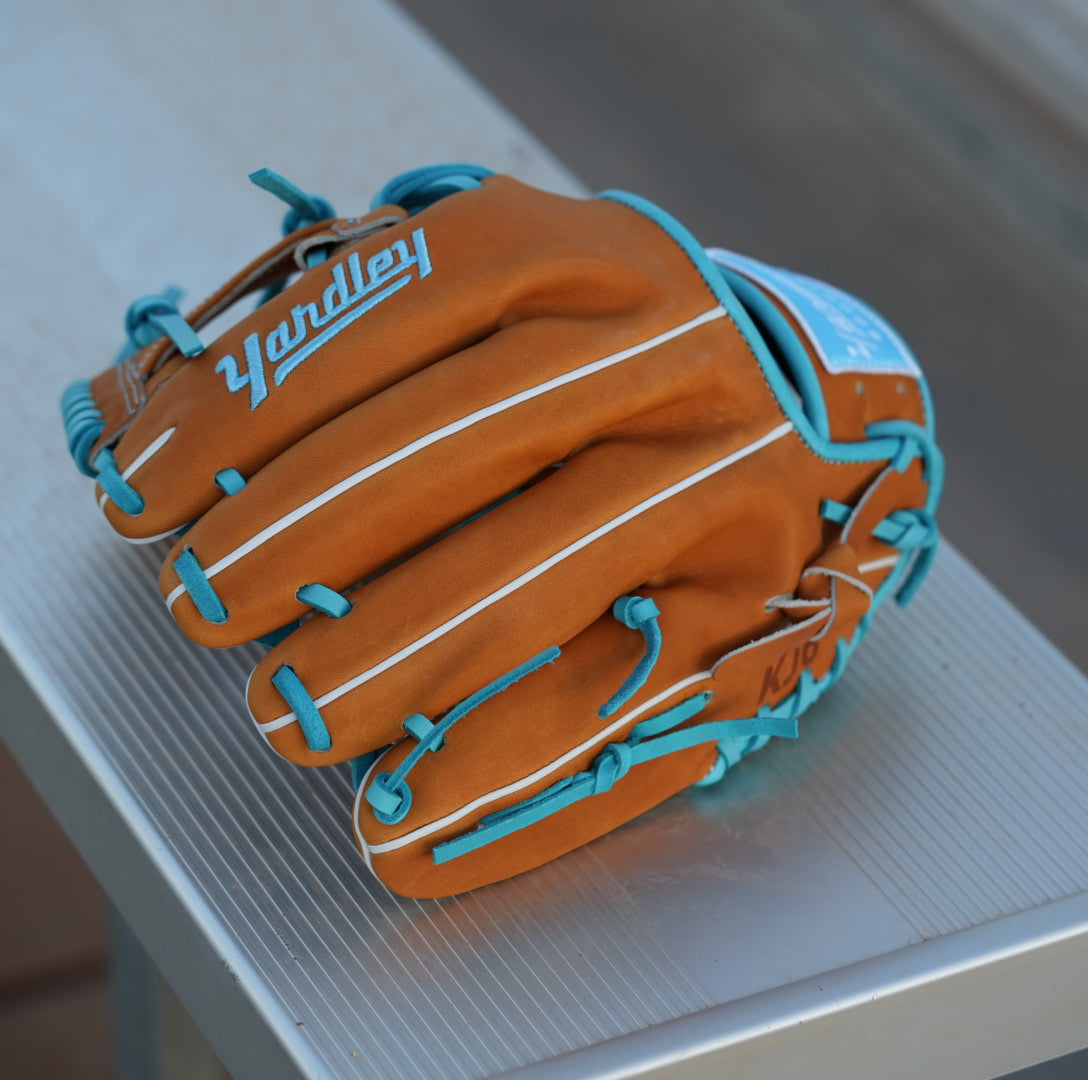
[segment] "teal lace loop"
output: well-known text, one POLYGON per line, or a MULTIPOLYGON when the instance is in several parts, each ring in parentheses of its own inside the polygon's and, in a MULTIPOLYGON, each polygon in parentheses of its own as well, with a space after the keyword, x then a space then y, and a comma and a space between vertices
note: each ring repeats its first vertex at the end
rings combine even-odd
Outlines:
POLYGON ((866 427, 866 434, 871 439, 899 439, 898 451, 891 457, 891 466, 899 472, 903 472, 915 457, 922 459, 924 476, 929 486, 925 509, 933 513, 940 497, 944 473, 943 457, 932 434, 924 428, 910 421, 902 420, 887 420, 870 423, 866 427))
POLYGON ((136 490, 124 478, 119 471, 113 452, 108 448, 103 448, 96 455, 92 464, 97 482, 108 497, 121 511, 130 516, 137 516, 142 513, 146 503, 136 490))
POLYGON ((613 607, 613 614, 623 624, 642 633, 646 646, 646 651, 632 672, 613 696, 600 709, 598 714, 602 719, 612 715, 642 687, 651 673, 660 655, 662 644, 662 636, 658 622, 660 612, 653 599, 634 596, 624 596, 617 599, 613 607))
POLYGON ((381 773, 374 777, 366 789, 365 796, 377 819, 384 824, 394 824, 406 817, 411 805, 411 789, 407 778, 425 753, 439 749, 453 725, 485 702, 544 665, 554 662, 560 656, 560 650, 553 646, 503 675, 450 709, 439 721, 432 723, 420 714, 411 715, 402 725, 417 740, 416 744, 393 773, 381 773))
POLYGON ((200 615, 212 624, 223 624, 228 620, 229 614, 201 566, 191 546, 186 546, 173 564, 174 569, 200 615))
POLYGON ((199 355, 205 347, 198 335, 180 313, 177 306, 181 296, 180 291, 171 289, 161 294, 153 294, 139 298, 130 305, 125 318, 125 328, 130 344, 123 353, 121 358, 135 350, 144 347, 164 335, 170 339, 181 354, 188 358, 199 355))
POLYGON ((701 692, 634 726, 624 742, 608 744, 585 772, 567 777, 534 796, 482 818, 475 829, 436 846, 432 851, 433 862, 440 864, 462 856, 542 820, 592 795, 606 792, 634 766, 710 742, 718 743, 715 764, 698 784, 702 786, 716 781, 745 755, 763 746, 773 737, 797 738, 799 717, 839 678, 854 649, 868 631, 872 615, 863 616, 852 639, 838 641, 834 660, 827 674, 817 681, 808 669, 803 670, 794 691, 775 706, 762 706, 753 717, 685 725, 707 705, 714 695, 708 691, 701 692))
POLYGON ((421 714, 410 715, 403 723, 402 728, 415 738, 421 744, 426 743, 428 751, 434 752, 442 748, 445 744, 444 735, 440 733, 432 734, 437 725, 421 714))
POLYGON ((308 747, 312 751, 320 753, 328 752, 332 746, 332 740, 319 709, 294 669, 289 664, 282 664, 272 676, 271 681, 290 707, 301 730, 308 747))
POLYGON ((445 196, 464 190, 481 187, 481 180, 493 174, 493 170, 482 166, 465 163, 450 163, 421 167, 404 173, 390 180, 375 196, 371 204, 371 211, 385 204, 399 205, 412 216, 445 196))
POLYGON ((728 739, 760 737, 797 737, 797 717, 785 715, 789 710, 785 702, 776 709, 761 710, 754 718, 708 722, 691 726, 681 726, 703 709, 713 697, 712 692, 702 692, 635 726, 624 741, 607 744, 586 771, 563 779, 551 787, 513 806, 482 818, 476 829, 437 846, 431 852, 436 865, 457 858, 544 819, 586 798, 607 792, 636 765, 705 743, 728 739))
POLYGON ((595 761, 591 770, 592 778, 592 794, 601 794, 610 790, 612 786, 628 773, 633 763, 634 757, 631 747, 627 742, 608 744, 595 761))
POLYGON ((901 607, 910 602, 934 563, 940 534, 934 515, 926 510, 900 510, 892 513, 878 525, 873 534, 878 539, 913 557, 913 561, 896 594, 896 601, 901 607))
POLYGON ((385 771, 376 775, 366 790, 366 799, 370 804, 375 818, 383 824, 394 824, 402 820, 409 812, 412 802, 412 790, 406 779, 385 771))
POLYGON ((80 380, 69 385, 62 394, 61 409, 70 453, 80 471, 89 476, 94 476, 95 472, 89 461, 90 451, 104 430, 104 420, 91 391, 89 380, 80 380))

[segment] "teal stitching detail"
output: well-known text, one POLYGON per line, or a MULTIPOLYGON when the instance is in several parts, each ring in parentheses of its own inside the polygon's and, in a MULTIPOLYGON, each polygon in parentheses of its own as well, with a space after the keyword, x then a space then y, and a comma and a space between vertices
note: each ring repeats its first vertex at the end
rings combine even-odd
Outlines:
POLYGON ((108 448, 104 448, 96 455, 92 464, 96 472, 97 481, 110 500, 123 512, 130 516, 139 516, 145 508, 145 502, 139 494, 122 476, 117 466, 113 452, 108 448))
POLYGON ((178 290, 166 293, 149 295, 138 299, 130 305, 125 318, 125 328, 131 343, 136 348, 142 348, 165 334, 185 357, 192 358, 203 352, 205 346, 195 331, 180 313, 177 306, 178 290))
POLYGON ((393 773, 382 773, 375 777, 367 788, 365 795, 377 819, 384 824, 395 824, 405 817, 411 805, 411 789, 407 781, 408 776, 424 754, 437 748, 453 725, 480 705, 544 665, 554 662, 560 655, 559 647, 552 646, 503 675, 450 709, 441 720, 424 729, 415 716, 409 717, 404 726, 413 735, 413 727, 422 733, 416 744, 393 773))
POLYGON ((180 556, 173 562, 173 567, 201 616, 212 624, 223 624, 228 620, 229 614, 201 567, 191 547, 186 546, 180 556))
POLYGON ((284 664, 273 674, 271 681, 287 703, 294 715, 310 750, 319 753, 328 752, 332 746, 332 741, 319 709, 297 674, 290 665, 284 664))
POLYGON ((94 471, 88 460, 89 452, 104 430, 104 420, 92 394, 89 380, 80 380, 69 385, 61 396, 61 408, 70 452, 78 468, 87 476, 95 476, 94 471))
POLYGON ((216 486, 229 496, 237 494, 246 486, 246 481, 239 471, 233 468, 227 468, 216 473, 213 479, 216 486))
POLYGON ((613 604, 613 615, 626 626, 640 631, 645 639, 646 651, 632 672, 613 696, 599 709, 598 714, 602 719, 611 715, 644 685, 660 655, 662 643, 662 637, 658 621, 660 610, 652 599, 635 596, 622 596, 613 604))
POLYGON ((296 591, 295 595, 298 600, 333 618, 340 618, 346 615, 353 607, 352 603, 339 593, 328 587, 318 583, 314 583, 301 586, 296 591))

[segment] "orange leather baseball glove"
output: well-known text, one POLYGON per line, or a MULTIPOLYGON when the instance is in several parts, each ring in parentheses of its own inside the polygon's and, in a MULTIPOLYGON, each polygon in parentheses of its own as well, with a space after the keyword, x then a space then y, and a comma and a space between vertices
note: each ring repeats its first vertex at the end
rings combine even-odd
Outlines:
POLYGON ((395 892, 420 897, 455 893, 535 867, 616 827, 689 785, 709 782, 774 736, 794 737, 799 716, 838 676, 885 595, 910 596, 934 554, 941 465, 926 386, 912 354, 882 317, 834 287, 721 250, 705 251, 677 221, 639 197, 611 190, 587 201, 556 196, 468 164, 421 168, 389 183, 363 218, 336 219, 328 205, 265 170, 252 178, 291 204, 283 239, 183 319, 170 295, 144 299, 130 309, 128 355, 63 398, 70 445, 115 530, 136 543, 176 535, 159 582, 168 608, 186 635, 213 648, 262 639, 272 644, 245 691, 257 730, 276 752, 302 765, 354 762, 356 838, 369 867, 395 892), (198 333, 254 291, 262 302, 211 341, 198 333))

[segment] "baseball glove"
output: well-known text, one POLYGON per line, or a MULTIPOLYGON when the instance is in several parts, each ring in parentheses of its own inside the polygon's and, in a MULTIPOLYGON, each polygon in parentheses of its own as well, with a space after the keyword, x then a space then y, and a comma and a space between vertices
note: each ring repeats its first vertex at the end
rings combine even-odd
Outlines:
POLYGON ((912 354, 887 323, 863 303, 832 287, 720 249, 705 251, 679 223, 647 200, 615 190, 586 201, 552 195, 473 165, 422 167, 389 183, 363 218, 336 218, 328 205, 265 169, 252 179, 290 203, 284 238, 184 318, 171 295, 145 298, 129 309, 127 354, 94 379, 68 388, 63 403, 71 449, 114 529, 134 543, 176 536, 159 581, 172 618, 195 641, 218 648, 261 639, 272 647, 252 672, 245 696, 258 732, 278 754, 305 766, 352 762, 356 784, 355 833, 368 867, 394 891, 417 898, 452 894, 528 870, 603 834, 690 785, 709 782, 774 736, 795 737, 799 715, 837 678, 885 595, 908 599, 933 558, 942 468, 926 386, 912 354), (252 292, 261 301, 207 343, 198 334, 252 292))

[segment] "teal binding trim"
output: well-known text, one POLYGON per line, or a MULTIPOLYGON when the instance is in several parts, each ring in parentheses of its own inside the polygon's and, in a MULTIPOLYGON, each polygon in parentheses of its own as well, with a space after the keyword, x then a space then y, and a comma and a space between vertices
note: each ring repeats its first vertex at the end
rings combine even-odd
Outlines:
POLYGON ((92 464, 97 481, 110 500, 123 512, 131 516, 139 516, 145 508, 145 502, 136 490, 122 477, 115 460, 113 452, 108 448, 103 448, 98 452, 92 464))
MULTIPOLYGON (((692 261, 707 286, 732 320, 750 348, 781 408, 807 446, 820 457, 833 463, 888 460, 900 451, 903 439, 889 432, 874 434, 865 442, 838 443, 823 437, 810 420, 749 314, 719 268, 687 229, 659 207, 642 197, 618 190, 605 190, 597 197, 619 202, 642 214, 665 231, 692 261)), ((926 427, 912 426, 918 431, 927 434, 931 444, 933 439, 933 422, 930 395, 923 377, 918 377, 926 413, 926 427)))
POLYGON ((104 422, 101 411, 97 407, 88 380, 80 380, 69 385, 64 391, 61 398, 61 408, 70 453, 77 466, 85 475, 94 477, 95 473, 88 460, 90 451, 104 430, 104 422))
POLYGON ((290 665, 284 664, 273 674, 271 681, 287 703, 294 715, 310 750, 319 753, 328 752, 332 746, 332 741, 319 709, 297 674, 290 665))
POLYGON ((660 612, 653 599, 634 596, 623 596, 616 600, 613 606, 613 616, 627 627, 640 631, 645 639, 646 651, 632 672, 617 691, 598 711, 599 717, 604 718, 611 715, 644 685, 660 655, 662 644, 662 636, 658 622, 660 612))
POLYGON ((454 724, 485 702, 544 665, 554 662, 560 655, 560 648, 553 646, 519 665, 450 709, 438 722, 432 723, 419 714, 409 717, 403 726, 414 736, 419 733, 416 744, 393 773, 384 772, 375 776, 366 790, 365 796, 377 820, 385 824, 394 824, 406 817, 411 805, 412 794, 407 777, 426 752, 437 750, 454 724))
POLYGON ((347 614, 352 608, 352 603, 339 593, 324 585, 316 583, 301 586, 295 592, 296 599, 333 618, 340 618, 347 614))
POLYGON ((769 297, 759 288, 742 275, 733 270, 714 263, 715 267, 724 278, 752 318, 763 339, 774 341, 801 398, 803 408, 816 433, 824 440, 830 440, 830 425, 823 393, 811 358, 787 320, 769 297))
POLYGON ((231 468, 227 468, 215 473, 214 482, 227 496, 238 494, 246 485, 246 481, 238 470, 231 468))
POLYGON ((481 180, 493 174, 493 170, 477 165, 465 163, 450 163, 421 167, 401 174, 389 181, 375 196, 371 203, 371 211, 385 204, 399 205, 412 216, 440 199, 456 192, 481 187, 481 180))
MULTIPOLYGON (((661 227, 692 261, 708 287, 747 342, 785 416, 792 422, 799 436, 812 452, 832 463, 888 460, 901 473, 916 456, 922 458, 925 477, 929 485, 924 511, 933 518, 943 487, 944 461, 936 442, 932 399, 926 379, 921 375, 916 376, 925 416, 924 426, 902 420, 879 421, 866 426, 866 442, 838 443, 824 436, 807 414, 804 399, 803 379, 798 379, 800 402, 748 311, 719 266, 713 262, 691 233, 670 215, 646 199, 622 191, 606 190, 597 196, 626 205, 661 227)), ((887 578, 873 600, 873 611, 891 588, 902 581, 908 561, 911 567, 896 596, 902 606, 910 601, 935 559, 938 538, 935 525, 929 542, 918 547, 915 559, 903 561, 887 578)))
POLYGON ((190 359, 198 355, 206 348, 198 335, 180 313, 177 305, 181 295, 179 290, 169 290, 161 294, 153 294, 139 298, 130 305, 125 318, 125 328, 133 350, 145 347, 163 335, 168 336, 181 354, 190 359))
POLYGON ((481 819, 476 829, 437 846, 432 851, 433 862, 441 864, 476 850, 537 822, 590 796, 607 792, 636 765, 709 742, 731 739, 770 736, 797 737, 797 718, 790 714, 790 698, 774 709, 764 708, 753 718, 709 722, 688 727, 677 727, 703 709, 713 696, 704 691, 635 726, 624 741, 607 744, 587 771, 563 779, 537 795, 481 819))
POLYGON ((215 624, 222 624, 227 621, 229 614, 204 572, 190 546, 186 546, 172 565, 201 616, 208 621, 215 624))

